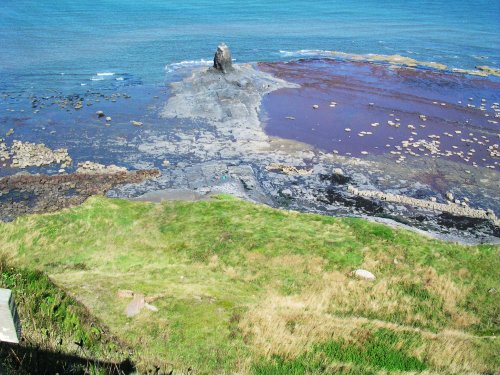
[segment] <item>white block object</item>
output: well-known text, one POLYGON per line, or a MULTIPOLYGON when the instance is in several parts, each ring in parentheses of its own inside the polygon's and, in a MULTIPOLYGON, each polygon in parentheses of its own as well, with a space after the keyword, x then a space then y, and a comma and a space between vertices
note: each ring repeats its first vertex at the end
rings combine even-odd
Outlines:
POLYGON ((0 341, 8 342, 13 343, 18 343, 21 336, 21 327, 19 318, 13 296, 11 290, 5 289, 0 288, 0 341))

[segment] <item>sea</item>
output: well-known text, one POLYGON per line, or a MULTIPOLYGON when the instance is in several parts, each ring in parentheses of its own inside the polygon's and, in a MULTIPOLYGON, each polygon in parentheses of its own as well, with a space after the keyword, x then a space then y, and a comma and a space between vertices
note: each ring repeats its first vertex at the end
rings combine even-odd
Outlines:
POLYGON ((42 95, 50 92, 67 95, 122 86, 160 84, 175 78, 176 71, 187 66, 209 65, 216 47, 221 41, 229 44, 236 62, 286 61, 306 56, 311 57, 330 51, 363 54, 401 55, 419 60, 442 63, 451 68, 473 69, 477 64, 500 68, 500 0, 415 0, 411 1, 395 0, 247 0, 88 0, 80 1, 58 0, 0 0, 0 93, 21 93, 25 95, 42 95))

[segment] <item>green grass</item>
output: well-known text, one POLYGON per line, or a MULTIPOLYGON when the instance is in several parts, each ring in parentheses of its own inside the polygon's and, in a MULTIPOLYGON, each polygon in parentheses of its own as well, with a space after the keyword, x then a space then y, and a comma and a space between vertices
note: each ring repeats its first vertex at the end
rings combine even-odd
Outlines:
POLYGON ((1 374, 12 374, 33 373, 37 371, 39 359, 33 358, 26 354, 35 351, 58 353, 80 357, 86 359, 81 363, 66 363, 64 366, 67 371, 77 373, 95 370, 108 371, 112 364, 120 362, 127 358, 126 347, 115 337, 103 325, 90 315, 86 308, 80 304, 51 282, 48 277, 39 271, 20 268, 13 268, 0 261, 0 287, 9 289, 13 291, 19 314, 22 320, 22 329, 23 335, 19 350, 0 347, 0 368, 5 372, 1 374), (95 360, 110 362, 110 366, 99 365, 95 360))
MULTIPOLYGON (((358 373, 397 372, 476 373, 500 370, 500 364, 494 353, 500 349, 496 338, 500 311, 498 295, 487 291, 493 288, 499 289, 499 247, 490 245, 465 246, 428 239, 411 232, 352 218, 343 219, 277 210, 219 195, 216 200, 197 202, 167 202, 159 205, 94 197, 82 205, 53 214, 26 216, 7 224, 0 224, 0 256, 15 268, 40 271, 84 305, 98 322, 134 350, 132 356, 141 370, 155 365, 166 371, 194 369, 200 374, 225 373, 309 373, 334 372, 358 373), (127 318, 123 312, 129 300, 116 297, 122 288, 144 293, 159 312, 144 310, 135 318, 127 318), (376 281, 368 282, 349 277, 350 270, 364 267, 376 275, 376 281)), ((80 334, 92 346, 91 334, 63 314, 53 322, 61 330, 80 334)), ((54 304, 63 311, 69 310, 59 300, 54 304)), ((110 352, 95 350, 97 356, 110 352)))
POLYGON ((403 338, 406 347, 411 347, 411 341, 418 340, 418 335, 400 335, 386 329, 381 329, 374 332, 364 341, 363 345, 354 345, 343 340, 337 341, 332 340, 315 345, 311 350, 291 360, 286 360, 278 356, 273 357, 261 363, 255 364, 253 368, 254 373, 261 375, 284 374, 296 374, 330 372, 342 372, 355 374, 364 373, 372 373, 379 370, 394 371, 422 372, 428 367, 420 360, 407 354, 396 346, 403 338), (349 368, 343 368, 337 364, 348 364, 349 368))

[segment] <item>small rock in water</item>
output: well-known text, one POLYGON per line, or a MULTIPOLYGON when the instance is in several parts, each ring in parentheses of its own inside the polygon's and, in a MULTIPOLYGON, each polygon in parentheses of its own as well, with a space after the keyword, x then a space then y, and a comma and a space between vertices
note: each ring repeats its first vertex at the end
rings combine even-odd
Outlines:
POLYGON ((446 194, 446 198, 450 201, 453 201, 454 199, 454 197, 452 193, 451 192, 447 192, 446 194))
POLYGON ((7 137, 12 136, 10 135, 14 134, 14 128, 13 130, 12 128, 8 130, 6 134, 7 137))
POLYGON ((98 117, 99 118, 101 118, 105 116, 104 112, 102 111, 97 111, 96 114, 98 117))
POLYGON ((352 272, 353 275, 359 278, 367 280, 375 280, 375 276, 370 272, 366 270, 362 269, 357 269, 352 272))
POLYGON ((333 174, 344 176, 344 171, 340 168, 334 168, 332 171, 333 174))
POLYGON ((316 104, 312 106, 314 110, 315 109, 318 109, 319 107, 320 106, 316 104))
POLYGON ((167 160, 163 160, 162 165, 162 166, 166 167, 170 165, 170 162, 167 160))
POLYGON ((138 121, 131 121, 131 124, 134 126, 142 126, 143 124, 142 122, 138 121))
POLYGON ((113 121, 112 120, 112 118, 108 116, 107 118, 106 116, 106 121, 109 122, 113 121))

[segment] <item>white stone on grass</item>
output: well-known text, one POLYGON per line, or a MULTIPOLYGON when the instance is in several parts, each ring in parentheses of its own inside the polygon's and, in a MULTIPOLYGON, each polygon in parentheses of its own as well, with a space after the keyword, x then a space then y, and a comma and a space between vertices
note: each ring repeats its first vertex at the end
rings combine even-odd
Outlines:
POLYGON ((375 280, 375 276, 370 272, 366 270, 362 269, 357 269, 352 272, 352 274, 355 276, 362 279, 369 280, 375 280))

